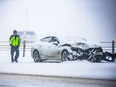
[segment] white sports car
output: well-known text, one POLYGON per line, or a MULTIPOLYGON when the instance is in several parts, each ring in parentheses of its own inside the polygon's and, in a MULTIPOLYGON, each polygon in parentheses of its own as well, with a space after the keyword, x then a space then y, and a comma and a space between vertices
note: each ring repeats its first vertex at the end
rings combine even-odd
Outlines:
MULTIPOLYGON (((31 48, 31 55, 35 62, 40 62, 44 60, 49 60, 47 59, 52 60, 50 59, 54 60, 58 60, 62 61, 71 60, 82 59, 86 59, 90 60, 94 57, 93 56, 100 54, 101 51, 102 53, 102 50, 100 46, 94 45, 92 44, 91 46, 90 44, 88 45, 89 44, 85 41, 86 42, 72 41, 68 43, 68 42, 61 43, 63 42, 58 40, 60 39, 56 38, 58 37, 52 36, 47 36, 49 37, 45 37, 34 43, 33 44, 31 48)), ((72 39, 73 41, 73 38, 72 39)))

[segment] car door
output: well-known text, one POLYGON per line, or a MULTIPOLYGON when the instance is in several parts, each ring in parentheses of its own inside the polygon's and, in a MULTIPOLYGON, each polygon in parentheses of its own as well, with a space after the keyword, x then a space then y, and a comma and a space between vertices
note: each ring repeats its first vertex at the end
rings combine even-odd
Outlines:
POLYGON ((41 52, 41 57, 47 58, 51 55, 49 54, 50 48, 49 50, 50 46, 51 37, 46 37, 42 39, 41 42, 40 48, 41 52))
POLYGON ((49 57, 52 58, 58 58, 60 54, 60 48, 58 39, 55 37, 50 38, 52 39, 49 45, 49 50, 48 54, 49 52, 49 57))
POLYGON ((48 51, 49 56, 48 54, 49 58, 55 58, 55 59, 59 57, 60 53, 60 46, 56 45, 51 42, 50 41, 49 48, 49 53, 48 51))

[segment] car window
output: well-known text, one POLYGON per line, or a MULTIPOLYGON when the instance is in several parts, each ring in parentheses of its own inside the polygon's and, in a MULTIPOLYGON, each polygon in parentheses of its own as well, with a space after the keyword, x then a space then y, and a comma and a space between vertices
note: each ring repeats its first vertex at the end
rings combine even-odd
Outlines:
POLYGON ((52 37, 52 41, 54 42, 58 42, 59 44, 59 40, 55 37, 52 37))
POLYGON ((18 32, 18 35, 22 35, 20 36, 24 35, 24 32, 18 32))
POLYGON ((34 32, 26 32, 26 35, 34 35, 34 32))
POLYGON ((50 42, 51 41, 51 37, 46 37, 42 39, 39 41, 46 42, 50 42))

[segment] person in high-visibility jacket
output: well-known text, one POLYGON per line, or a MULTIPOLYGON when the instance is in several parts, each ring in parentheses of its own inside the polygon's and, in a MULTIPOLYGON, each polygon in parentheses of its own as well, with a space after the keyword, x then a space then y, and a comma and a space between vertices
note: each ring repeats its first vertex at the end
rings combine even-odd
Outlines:
POLYGON ((21 36, 17 35, 17 31, 15 29, 13 32, 13 35, 11 35, 9 41, 10 39, 11 52, 11 60, 12 64, 14 61, 17 62, 18 62, 19 52, 20 41, 20 37, 21 36), (15 51, 16 53, 14 57, 14 55, 15 51))

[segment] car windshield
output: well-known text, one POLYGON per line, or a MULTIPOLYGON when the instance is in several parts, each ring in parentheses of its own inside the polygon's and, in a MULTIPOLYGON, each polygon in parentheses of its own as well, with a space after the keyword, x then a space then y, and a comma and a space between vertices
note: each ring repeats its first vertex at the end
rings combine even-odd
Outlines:
POLYGON ((18 32, 18 35, 22 35, 20 36, 24 35, 24 32, 18 32))
POLYGON ((33 32, 26 32, 26 35, 35 35, 35 33, 33 32))

